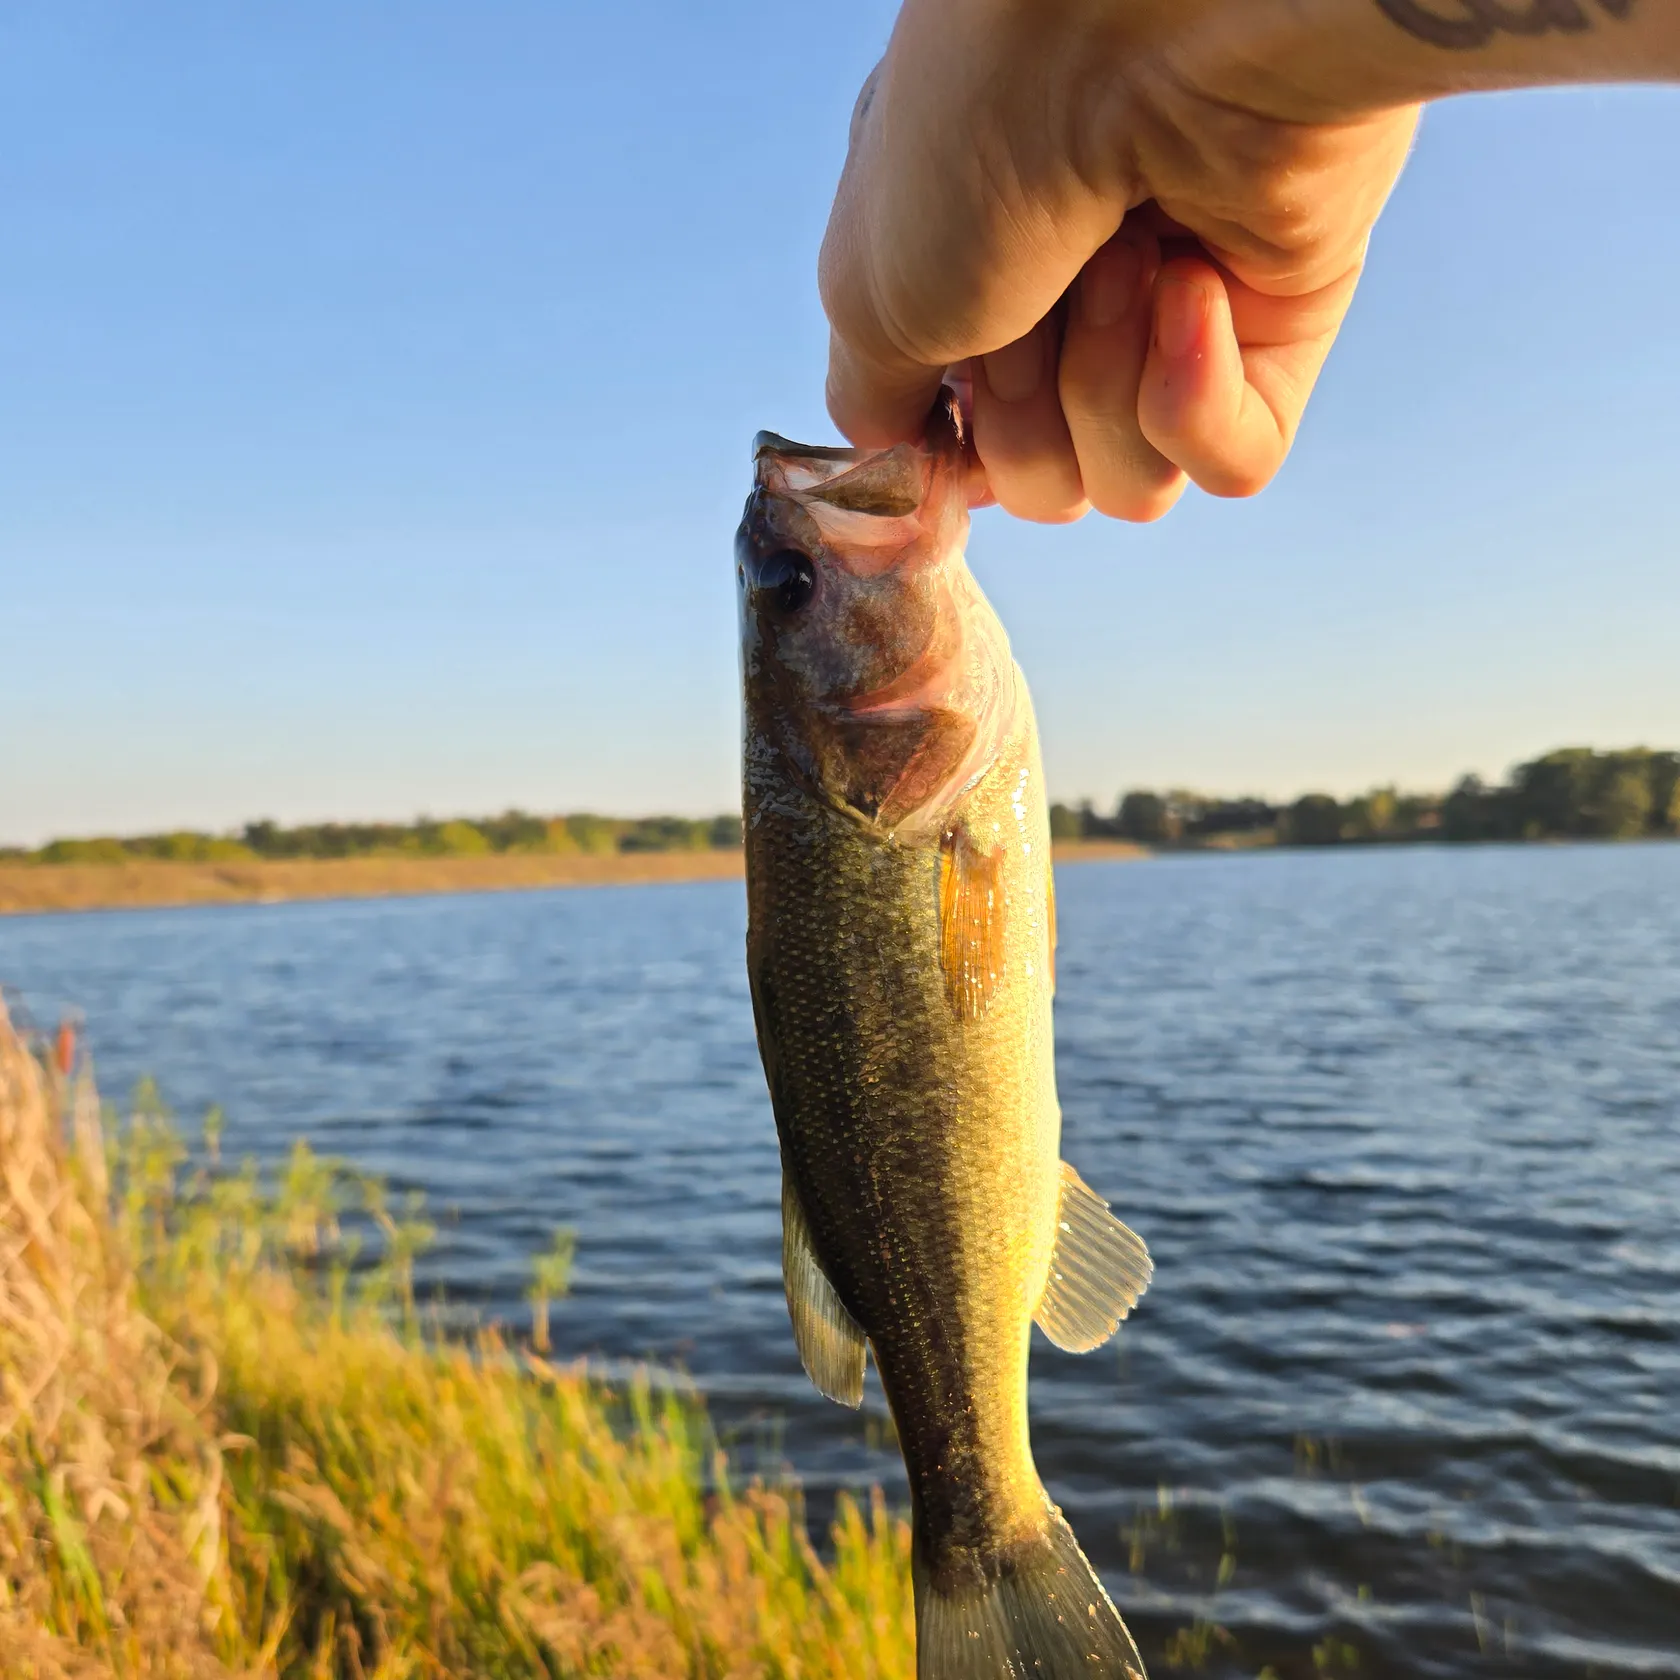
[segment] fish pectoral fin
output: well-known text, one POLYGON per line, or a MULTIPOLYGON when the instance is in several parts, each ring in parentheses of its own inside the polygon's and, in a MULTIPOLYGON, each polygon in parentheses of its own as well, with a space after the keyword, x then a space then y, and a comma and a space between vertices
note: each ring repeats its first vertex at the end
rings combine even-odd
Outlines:
POLYGON ((1108 1340, 1144 1293, 1154 1272, 1145 1242, 1112 1214, 1107 1203, 1094 1193, 1073 1168, 1064 1162, 1055 1242, 1047 1284, 1034 1319, 1053 1343, 1068 1352, 1089 1352, 1108 1340))
POLYGON ((861 1406, 867 1356, 866 1336, 842 1303, 813 1251, 809 1228, 797 1191, 784 1171, 782 1199, 784 1290, 802 1364, 817 1389, 827 1398, 852 1408, 861 1406))
POLYGON ((1005 961, 1008 905, 1003 870, 1004 850, 1001 845, 983 851, 960 825, 945 837, 940 852, 939 899, 940 958, 949 1002, 958 1019, 973 1021, 984 1015, 996 991, 1005 961))

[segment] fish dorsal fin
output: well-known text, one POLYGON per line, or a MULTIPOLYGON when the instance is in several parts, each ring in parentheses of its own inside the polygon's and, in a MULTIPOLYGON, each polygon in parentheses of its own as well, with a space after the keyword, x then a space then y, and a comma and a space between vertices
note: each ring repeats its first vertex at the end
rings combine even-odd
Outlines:
POLYGON ((941 847, 939 888, 940 956, 948 999, 959 1019, 976 1020, 984 1014, 994 996, 1004 966, 1007 905, 1003 871, 1004 849, 999 845, 982 852, 961 825, 946 835, 941 847))
POLYGON ((1054 1344, 1071 1353, 1091 1352, 1108 1340, 1144 1293, 1154 1271, 1145 1243, 1110 1212, 1108 1204, 1093 1192, 1074 1169, 1064 1161, 1056 1237, 1047 1284, 1034 1319, 1054 1344))
POLYGON ((809 1227, 796 1189, 784 1171, 782 1198, 784 1289, 801 1361, 812 1382, 825 1397, 852 1408, 861 1406, 867 1355, 866 1337, 840 1300, 812 1248, 809 1227))

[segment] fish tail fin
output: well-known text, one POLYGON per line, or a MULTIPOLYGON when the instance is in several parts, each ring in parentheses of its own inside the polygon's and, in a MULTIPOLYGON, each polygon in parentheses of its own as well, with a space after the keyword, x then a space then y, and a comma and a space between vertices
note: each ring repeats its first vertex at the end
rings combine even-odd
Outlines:
POLYGON ((1146 1680, 1142 1661, 1128 1630, 1059 1510, 1050 1506, 1043 1535, 1012 1549, 994 1568, 932 1569, 924 1564, 920 1535, 913 1554, 918 1680, 1146 1680))

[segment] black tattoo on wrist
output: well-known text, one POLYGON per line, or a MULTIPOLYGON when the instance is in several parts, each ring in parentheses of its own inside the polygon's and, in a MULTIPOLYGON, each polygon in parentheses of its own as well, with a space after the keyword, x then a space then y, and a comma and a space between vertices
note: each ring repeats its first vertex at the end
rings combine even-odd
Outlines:
POLYGON ((1581 33, 1593 28, 1593 5, 1618 22, 1629 18, 1636 0, 1514 0, 1439 0, 1447 8, 1438 12, 1422 0, 1374 0, 1380 10, 1404 31, 1430 44, 1449 49, 1472 49, 1484 46, 1497 35, 1538 36, 1554 32, 1581 33))

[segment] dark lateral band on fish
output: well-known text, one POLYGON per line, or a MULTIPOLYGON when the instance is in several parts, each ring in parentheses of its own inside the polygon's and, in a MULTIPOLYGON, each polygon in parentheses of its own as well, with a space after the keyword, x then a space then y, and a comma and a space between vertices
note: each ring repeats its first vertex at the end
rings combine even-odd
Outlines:
POLYGON ((906 1461, 913 1511, 920 1680, 1143 1675, 1132 1638, 1037 1476, 1027 1431, 1026 1382, 1031 1323, 1071 1352, 1100 1346, 1136 1304, 1153 1270, 1145 1246, 1061 1158, 1051 1028, 1055 920, 1046 804, 1032 704, 1002 628, 966 566, 967 475, 960 416, 947 398, 920 443, 874 452, 799 445, 770 432, 754 441, 754 481, 735 550, 741 606, 749 978, 783 1161, 784 1280, 801 1360, 823 1394, 857 1406, 872 1348, 906 1461))

